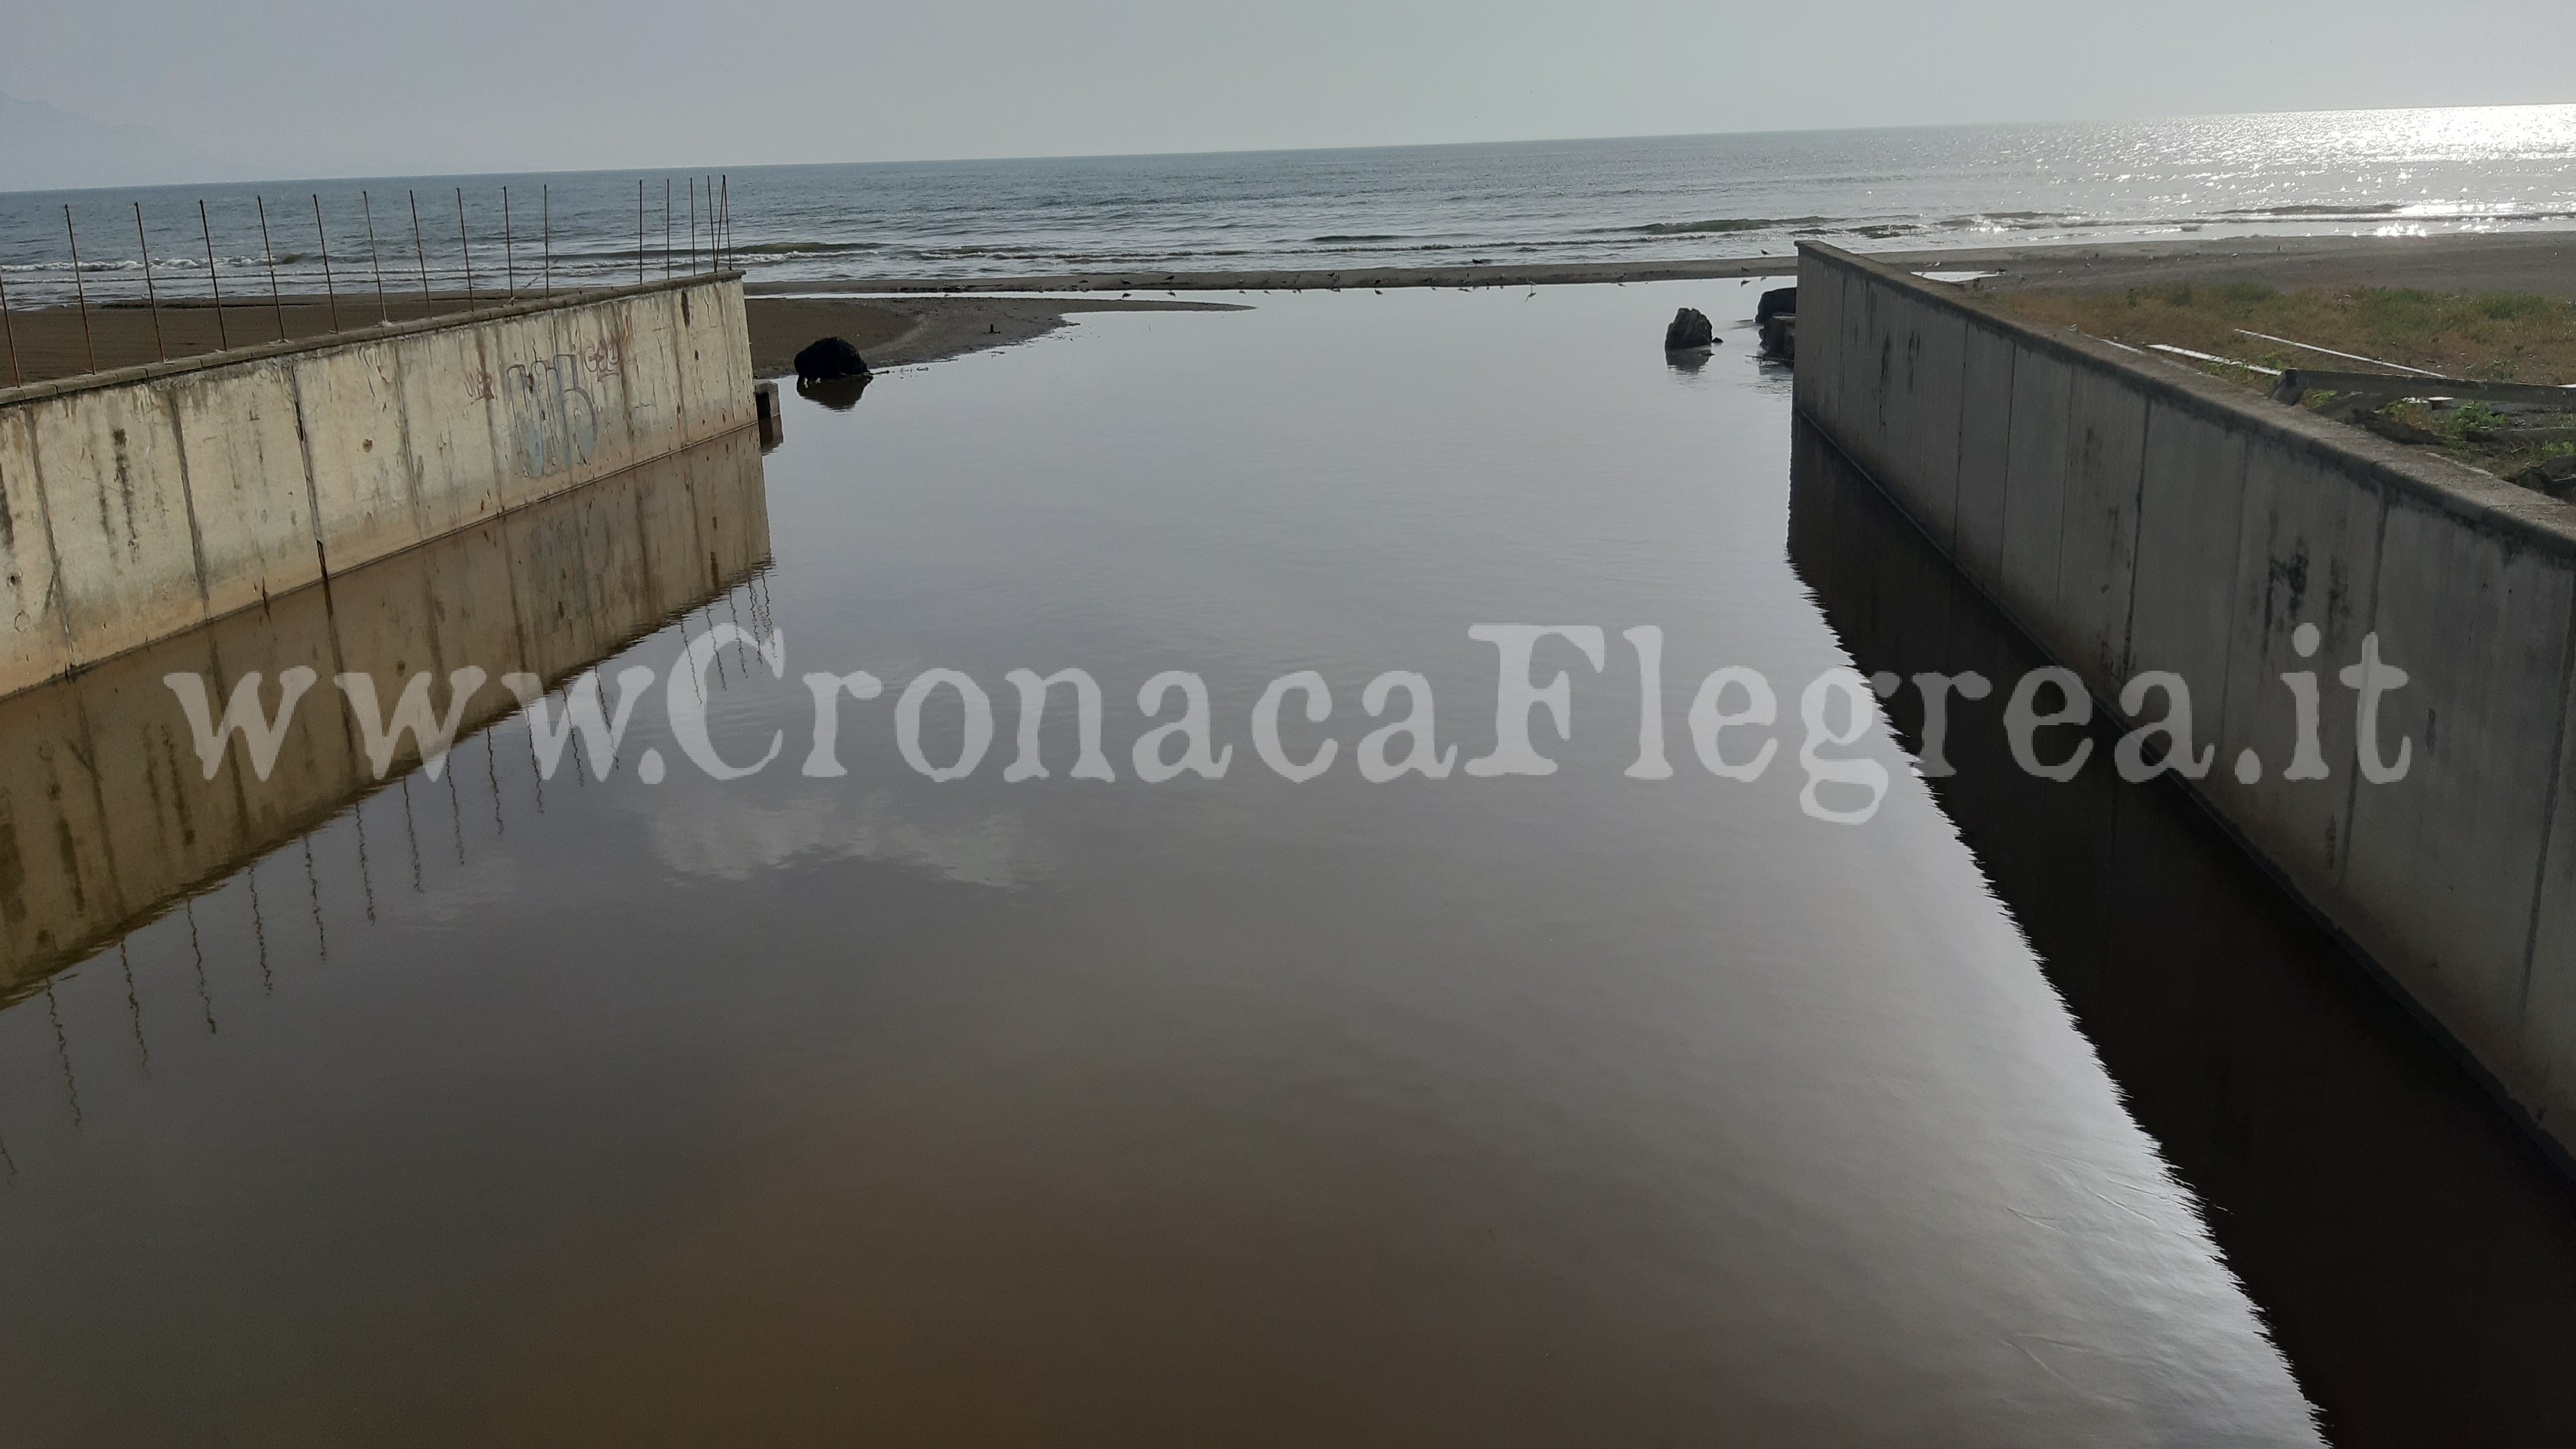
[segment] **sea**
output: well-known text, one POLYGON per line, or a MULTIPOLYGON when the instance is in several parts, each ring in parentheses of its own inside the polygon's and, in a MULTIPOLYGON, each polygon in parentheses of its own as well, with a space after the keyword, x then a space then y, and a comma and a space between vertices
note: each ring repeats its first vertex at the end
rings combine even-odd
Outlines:
POLYGON ((14 305, 145 298, 146 282, 176 298, 235 295, 285 291, 584 287, 705 265, 718 239, 755 282, 1003 277, 1146 269, 1211 271, 1665 260, 1785 252, 1807 237, 1863 249, 1910 249, 2213 235, 2430 234, 2576 227, 2576 104, 2233 115, 2094 124, 2020 124, 1233 153, 752 167, 716 171, 344 178, 147 189, 0 194, 0 276, 14 305))

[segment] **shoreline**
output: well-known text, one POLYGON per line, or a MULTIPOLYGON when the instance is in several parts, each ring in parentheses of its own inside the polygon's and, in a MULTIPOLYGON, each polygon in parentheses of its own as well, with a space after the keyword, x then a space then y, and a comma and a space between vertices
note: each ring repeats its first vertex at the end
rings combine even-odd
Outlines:
MULTIPOLYGON (((2405 286, 2444 290, 2513 290, 2576 297, 2576 231, 2411 237, 2278 237, 2246 235, 2096 243, 2065 242, 2009 246, 1863 252, 1872 260, 1916 271, 1989 272, 1988 286, 2133 285, 2187 278, 2259 275, 2285 287, 2335 284, 2405 286)), ((1794 252, 1743 257, 1616 262, 1224 271, 1125 271, 952 278, 897 277, 764 281, 746 285, 747 296, 875 295, 1124 292, 1355 290, 1359 288, 1545 286, 1795 276, 1799 260, 1794 252)))
MULTIPOLYGON (((1121 272, 966 278, 857 278, 756 282, 744 289, 756 376, 789 375, 794 353, 822 336, 846 336, 876 368, 916 365, 1027 341, 1053 332, 1084 313, 1129 310, 1230 310, 1242 304, 1180 300, 1183 292, 1353 291, 1435 287, 1522 287, 1795 277, 1795 254, 1689 260, 1324 270, 1121 272)), ((2513 291, 2576 299, 2576 231, 2435 237, 2197 237, 2158 241, 1873 252, 1872 260, 1914 271, 1987 273, 1971 284, 1981 289, 2101 289, 2192 281, 2259 280, 2281 288, 2383 286, 2447 292, 2513 291)), ((154 360, 164 345, 172 358, 216 352, 215 308, 200 301, 173 301, 162 306, 159 343, 147 308, 124 303, 91 307, 85 327, 76 308, 10 309, 18 370, 30 382, 81 374, 93 349, 101 370, 154 360)), ((332 335, 330 303, 310 296, 226 302, 221 314, 234 346, 332 335)), ((389 308, 397 319, 465 308, 462 296, 441 296, 428 304, 396 295, 389 308)), ((373 292, 338 301, 344 321, 377 310, 373 292)), ((364 324, 339 330, 364 335, 364 324)))
POLYGON ((1239 271, 1131 271, 958 278, 862 278, 759 282, 745 287, 749 297, 848 293, 887 295, 1121 291, 1289 291, 1403 287, 1492 287, 1728 279, 1796 274, 1795 252, 1752 257, 1527 265, 1488 264, 1429 268, 1274 269, 1239 271))

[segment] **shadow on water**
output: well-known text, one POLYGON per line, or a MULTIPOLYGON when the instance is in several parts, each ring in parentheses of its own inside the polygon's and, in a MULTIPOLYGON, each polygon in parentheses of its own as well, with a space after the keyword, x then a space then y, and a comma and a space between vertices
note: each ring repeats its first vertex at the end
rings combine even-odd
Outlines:
POLYGON ((413 674, 479 666, 490 679, 471 698, 456 734, 458 744, 519 708, 498 680, 514 670, 539 675, 551 687, 742 583, 769 560, 768 522, 757 439, 743 431, 522 509, 0 702, 0 1005, 24 999, 60 971, 419 768, 417 743, 407 734, 387 774, 379 780, 331 680, 339 673, 368 673, 388 711, 413 674), (212 714, 220 720, 238 681, 258 672, 264 714, 276 712, 280 674, 302 666, 316 678, 286 728, 267 779, 258 780, 238 736, 215 779, 205 779, 190 726, 164 676, 180 672, 204 678, 212 714))
MULTIPOLYGON (((1953 701, 1946 754, 1959 772, 1934 787, 2145 1128, 2205 1202, 2212 1231, 2341 1446, 2562 1443, 2576 1415, 2576 1192, 2446 1051, 2177 788, 2123 785, 2107 767, 2107 735, 2086 771, 2060 786, 2013 766, 1999 716, 2011 679, 2048 661, 1969 585, 1870 481, 1801 421, 1794 442, 1790 558, 1863 671, 1978 670, 1998 685, 1984 702, 1953 701)), ((1920 696, 1909 687, 1890 703, 1908 747, 1919 746, 1920 696)))

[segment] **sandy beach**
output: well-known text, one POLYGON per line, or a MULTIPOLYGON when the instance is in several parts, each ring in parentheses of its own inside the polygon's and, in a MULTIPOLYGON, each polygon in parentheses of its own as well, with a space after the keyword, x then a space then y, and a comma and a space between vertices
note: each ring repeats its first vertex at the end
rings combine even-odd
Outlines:
POLYGON ((471 305, 464 295, 387 294, 381 312, 374 292, 343 294, 337 301, 293 296, 235 301, 229 293, 220 310, 207 301, 163 301, 157 318, 145 305, 91 306, 85 319, 77 307, 11 308, 7 318, 9 350, 0 351, 0 388, 67 377, 93 370, 113 369, 293 339, 359 331, 383 321, 401 322, 497 304, 499 297, 482 293, 471 305))
MULTIPOLYGON (((1035 338, 1091 311, 1217 309, 1230 304, 1182 300, 1182 292, 1601 285, 1674 280, 1732 280, 1794 276, 1797 258, 1784 254, 1689 261, 1347 270, 1068 274, 999 278, 912 278, 756 283, 746 288, 754 368, 764 378, 788 374, 794 353, 821 336, 845 336, 877 367, 922 363, 1035 338)), ((2259 279, 2283 288, 2383 286, 2442 291, 2510 291, 2576 298, 2576 232, 2444 237, 2191 238, 2171 241, 1875 253, 1901 266, 1945 273, 1988 273, 1975 284, 1984 288, 2113 288, 2192 279, 2259 279)), ((213 352, 221 340, 237 346, 324 335, 373 323, 468 309, 463 294, 377 298, 370 292, 328 300, 308 297, 232 302, 220 311, 203 302, 164 303, 157 322, 146 307, 122 304, 89 309, 13 310, 9 319, 14 358, 0 357, 0 387, 103 369, 213 352)))
MULTIPOLYGON (((0 350, 0 389, 217 351, 343 333, 364 335, 370 324, 465 312, 505 300, 495 295, 434 294, 425 305, 420 295, 389 297, 381 315, 373 293, 337 300, 298 296, 223 305, 220 316, 210 303, 164 303, 157 319, 146 306, 92 306, 85 319, 79 308, 12 309, 8 316, 8 347, 0 350)), ((840 336, 852 341, 875 368, 924 363, 970 351, 1020 343, 1064 325, 1073 314, 1126 310, 1230 310, 1230 304, 1152 299, 916 296, 889 299, 752 297, 746 309, 756 376, 777 377, 793 372, 793 354, 820 337, 840 336)))

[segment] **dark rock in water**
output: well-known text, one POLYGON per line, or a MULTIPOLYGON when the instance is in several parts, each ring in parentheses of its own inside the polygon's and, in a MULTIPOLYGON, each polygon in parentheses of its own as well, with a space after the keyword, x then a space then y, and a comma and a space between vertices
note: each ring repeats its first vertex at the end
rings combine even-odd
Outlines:
POLYGON ((1794 316, 1797 311, 1797 288, 1792 286, 1767 291, 1762 294, 1758 303, 1754 322, 1758 325, 1780 316, 1794 316))
POLYGON ((1777 359, 1794 362, 1796 325, 1797 321, 1795 312, 1773 314, 1759 323, 1760 344, 1765 353, 1777 359))
POLYGON ((800 381, 809 381, 869 377, 869 370, 862 356, 852 343, 838 337, 828 337, 814 342, 795 356, 794 365, 800 381))
POLYGON ((854 375, 836 378, 800 379, 796 387, 799 395, 836 411, 847 411, 856 406, 872 376, 863 370, 854 375))
POLYGON ((1711 347, 1715 342, 1713 327, 1709 319, 1698 310, 1686 307, 1678 310, 1668 327, 1664 345, 1667 351, 1711 347))

